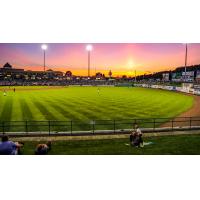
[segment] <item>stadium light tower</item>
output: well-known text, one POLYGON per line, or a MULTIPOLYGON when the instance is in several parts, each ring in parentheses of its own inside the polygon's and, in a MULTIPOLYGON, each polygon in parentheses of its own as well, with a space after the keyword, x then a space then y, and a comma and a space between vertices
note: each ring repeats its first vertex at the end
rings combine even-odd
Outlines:
POLYGON ((90 52, 91 52, 93 48, 92 45, 88 45, 87 44, 86 49, 88 53, 88 77, 90 77, 90 52))
POLYGON ((135 82, 137 82, 137 77, 136 79, 137 74, 136 76, 136 71, 135 69, 135 82))
POLYGON ((44 43, 41 47, 44 53, 44 71, 45 73, 45 67, 46 69, 45 60, 46 62, 45 58, 46 60, 45 51, 47 50, 48 46, 45 44, 44 43))
POLYGON ((186 78, 187 64, 187 47, 188 45, 189 44, 185 43, 185 73, 184 80, 186 83, 186 78))

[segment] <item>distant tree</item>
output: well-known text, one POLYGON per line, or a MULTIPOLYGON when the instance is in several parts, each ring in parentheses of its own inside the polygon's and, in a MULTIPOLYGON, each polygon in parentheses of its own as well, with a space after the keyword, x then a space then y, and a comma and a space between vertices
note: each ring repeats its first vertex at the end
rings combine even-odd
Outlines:
POLYGON ((71 71, 67 71, 65 74, 66 77, 72 77, 72 72, 71 71))
POLYGON ((108 74, 111 79, 112 76, 112 71, 110 70, 108 74))
POLYGON ((122 75, 122 78, 125 79, 128 77, 126 75, 122 75))
POLYGON ((97 72, 95 76, 97 77, 95 78, 99 78, 103 77, 103 74, 101 72, 97 72))

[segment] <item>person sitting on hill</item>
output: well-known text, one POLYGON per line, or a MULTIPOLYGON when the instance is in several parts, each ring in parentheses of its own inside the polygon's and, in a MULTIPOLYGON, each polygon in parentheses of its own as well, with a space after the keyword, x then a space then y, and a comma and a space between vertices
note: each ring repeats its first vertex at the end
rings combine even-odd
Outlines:
POLYGON ((140 129, 137 124, 135 124, 134 129, 135 130, 131 132, 130 137, 130 144, 135 147, 143 147, 143 144, 142 133, 140 129))
POLYGON ((45 144, 38 144, 36 148, 35 153, 37 155, 47 155, 48 153, 51 149, 51 142, 50 141, 45 144))
POLYGON ((139 144, 138 145, 139 147, 143 147, 143 140, 142 135, 143 135, 141 130, 137 124, 135 124, 135 131, 138 138, 137 137, 138 141, 139 144))
POLYGON ((130 143, 132 146, 136 137, 136 132, 134 131, 132 131, 130 135, 130 143))
POLYGON ((2 142, 0 144, 0 155, 17 155, 22 153, 20 151, 21 147, 25 144, 23 143, 16 142, 10 141, 9 140, 9 139, 7 135, 2 136, 2 142))

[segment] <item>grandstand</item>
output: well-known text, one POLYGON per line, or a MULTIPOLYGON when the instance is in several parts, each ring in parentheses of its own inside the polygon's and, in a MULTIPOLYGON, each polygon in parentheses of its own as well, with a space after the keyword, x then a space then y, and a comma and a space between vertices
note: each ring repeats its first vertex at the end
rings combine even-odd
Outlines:
POLYGON ((135 77, 130 77, 125 76, 119 77, 111 77, 112 72, 108 70, 108 77, 98 71, 94 76, 89 77, 85 76, 77 76, 73 75, 71 71, 66 71, 66 73, 59 71, 55 71, 50 69, 45 71, 36 71, 14 68, 7 62, 0 70, 0 85, 59 85, 101 85, 107 85, 116 84, 121 85, 119 84, 125 85, 125 83, 134 83, 136 79, 138 83, 142 83, 146 82, 151 83, 169 84, 186 82, 191 83, 198 84, 200 81, 200 65, 187 66, 187 71, 185 76, 184 67, 179 67, 172 71, 162 71, 154 73, 149 74, 139 75, 135 77))

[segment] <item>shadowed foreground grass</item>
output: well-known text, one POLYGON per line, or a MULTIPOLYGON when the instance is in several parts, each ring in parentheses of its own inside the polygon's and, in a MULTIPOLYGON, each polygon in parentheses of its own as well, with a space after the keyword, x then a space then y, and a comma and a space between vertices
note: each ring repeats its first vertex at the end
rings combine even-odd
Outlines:
MULTIPOLYGON (((77 141, 73 140, 69 141, 54 141, 52 144, 52 149, 48 154, 61 155, 133 155, 131 154, 140 155, 195 155, 200 155, 200 135, 179 135, 175 136, 168 136, 146 137, 144 138, 144 142, 152 142, 154 143, 143 148, 137 148, 125 145, 129 143, 129 139, 112 139, 90 140, 81 140, 77 141)), ((36 145, 41 142, 31 141, 26 141, 23 150, 23 154, 34 154, 34 150, 36 145)))

